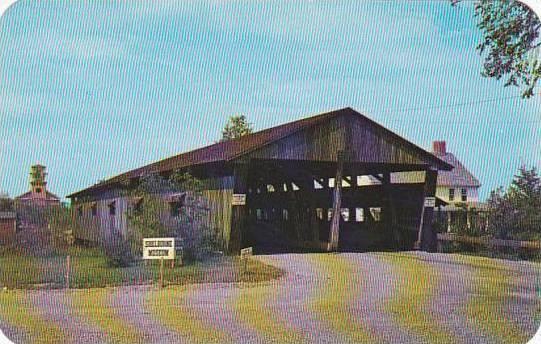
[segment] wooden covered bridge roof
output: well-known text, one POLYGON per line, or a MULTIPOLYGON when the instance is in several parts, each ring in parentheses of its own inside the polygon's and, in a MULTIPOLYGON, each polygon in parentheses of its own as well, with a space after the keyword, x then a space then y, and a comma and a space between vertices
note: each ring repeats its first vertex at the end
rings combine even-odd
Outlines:
POLYGON ((251 154, 300 132, 339 117, 354 116, 343 123, 350 123, 353 118, 360 122, 362 126, 373 132, 377 132, 379 136, 397 143, 394 145, 402 147, 407 151, 408 156, 414 156, 418 160, 439 170, 451 170, 453 166, 382 126, 350 108, 343 108, 281 125, 243 136, 239 138, 214 144, 177 155, 131 170, 98 183, 88 188, 79 191, 67 196, 69 198, 76 197, 84 194, 151 173, 158 173, 211 163, 232 161, 251 154))

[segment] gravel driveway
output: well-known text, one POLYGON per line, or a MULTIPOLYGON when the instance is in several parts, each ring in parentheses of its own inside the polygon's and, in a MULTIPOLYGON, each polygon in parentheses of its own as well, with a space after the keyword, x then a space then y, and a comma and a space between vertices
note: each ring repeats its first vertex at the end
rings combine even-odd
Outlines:
MULTIPOLYGON (((254 257, 285 270, 285 275, 279 280, 259 285, 267 296, 254 302, 261 302, 274 322, 296 330, 308 343, 339 343, 351 341, 346 335, 335 329, 323 319, 315 314, 309 305, 324 287, 334 282, 314 262, 310 254, 280 254, 254 257)), ((401 326, 399 321, 386 312, 385 305, 393 297, 399 277, 388 262, 371 253, 350 253, 337 255, 353 268, 350 276, 342 277, 351 280, 352 285, 358 285, 343 312, 378 336, 378 341, 409 343, 420 342, 419 338, 401 326)), ((414 252, 410 255, 425 262, 439 274, 438 284, 434 286, 434 296, 423 306, 427 313, 443 328, 464 343, 490 343, 496 340, 468 320, 460 310, 475 291, 473 271, 460 264, 449 255, 414 252)), ((193 285, 185 295, 186 303, 197 319, 208 326, 209 330, 216 328, 227 334, 235 342, 260 343, 272 342, 268 336, 251 327, 249 322, 243 321, 232 305, 240 290, 239 284, 231 283, 193 285)), ((164 343, 187 342, 187 338, 162 324, 145 305, 144 299, 155 290, 153 286, 118 287, 110 295, 108 304, 119 319, 140 329, 147 343, 164 343)), ((497 264, 504 264, 513 276, 508 298, 503 307, 506 316, 526 333, 533 335, 539 325, 534 316, 538 311, 539 265, 525 262, 514 262, 497 260, 497 264)), ((110 341, 104 332, 80 319, 70 307, 69 292, 61 290, 37 291, 25 291, 35 308, 36 314, 58 326, 75 342, 86 343, 102 343, 110 341)), ((7 336, 20 344, 28 339, 22 329, 5 321, 0 313, 0 327, 7 336)))

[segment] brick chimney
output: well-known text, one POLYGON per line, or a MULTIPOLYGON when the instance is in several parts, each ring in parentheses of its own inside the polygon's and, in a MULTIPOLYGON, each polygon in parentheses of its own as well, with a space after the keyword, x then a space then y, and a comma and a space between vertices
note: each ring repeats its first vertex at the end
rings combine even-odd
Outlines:
POLYGON ((446 142, 444 141, 433 141, 433 153, 436 155, 445 155, 446 153, 446 142))

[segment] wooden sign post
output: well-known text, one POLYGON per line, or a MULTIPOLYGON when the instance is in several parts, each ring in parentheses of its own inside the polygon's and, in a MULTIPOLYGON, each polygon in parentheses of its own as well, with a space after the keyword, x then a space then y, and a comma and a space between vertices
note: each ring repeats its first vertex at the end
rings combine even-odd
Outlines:
POLYGON ((70 287, 70 255, 67 255, 66 260, 66 273, 65 277, 66 285, 66 289, 69 289, 70 287))
POLYGON ((163 272, 164 268, 164 261, 163 256, 160 260, 160 283, 159 283, 161 288, 165 287, 164 286, 163 272))
POLYGON ((247 271, 247 264, 248 260, 253 254, 253 248, 251 247, 247 247, 249 248, 245 248, 241 249, 240 254, 241 263, 243 266, 243 273, 246 273, 247 271))
POLYGON ((160 259, 160 270, 159 283, 160 287, 164 288, 164 281, 163 274, 164 260, 172 260, 171 267, 174 267, 174 261, 176 257, 175 240, 174 238, 143 238, 143 260, 153 260, 160 259))

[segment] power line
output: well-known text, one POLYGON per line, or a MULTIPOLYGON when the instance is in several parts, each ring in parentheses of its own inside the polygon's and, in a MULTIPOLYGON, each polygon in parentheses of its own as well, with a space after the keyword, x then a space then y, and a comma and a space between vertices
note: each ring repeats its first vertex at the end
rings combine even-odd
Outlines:
POLYGON ((522 98, 520 95, 518 96, 514 96, 495 98, 488 99, 476 100, 452 104, 440 105, 405 108, 385 111, 381 111, 385 113, 404 112, 424 110, 437 109, 450 108, 464 106, 477 104, 488 103, 496 101, 503 100, 522 98))

